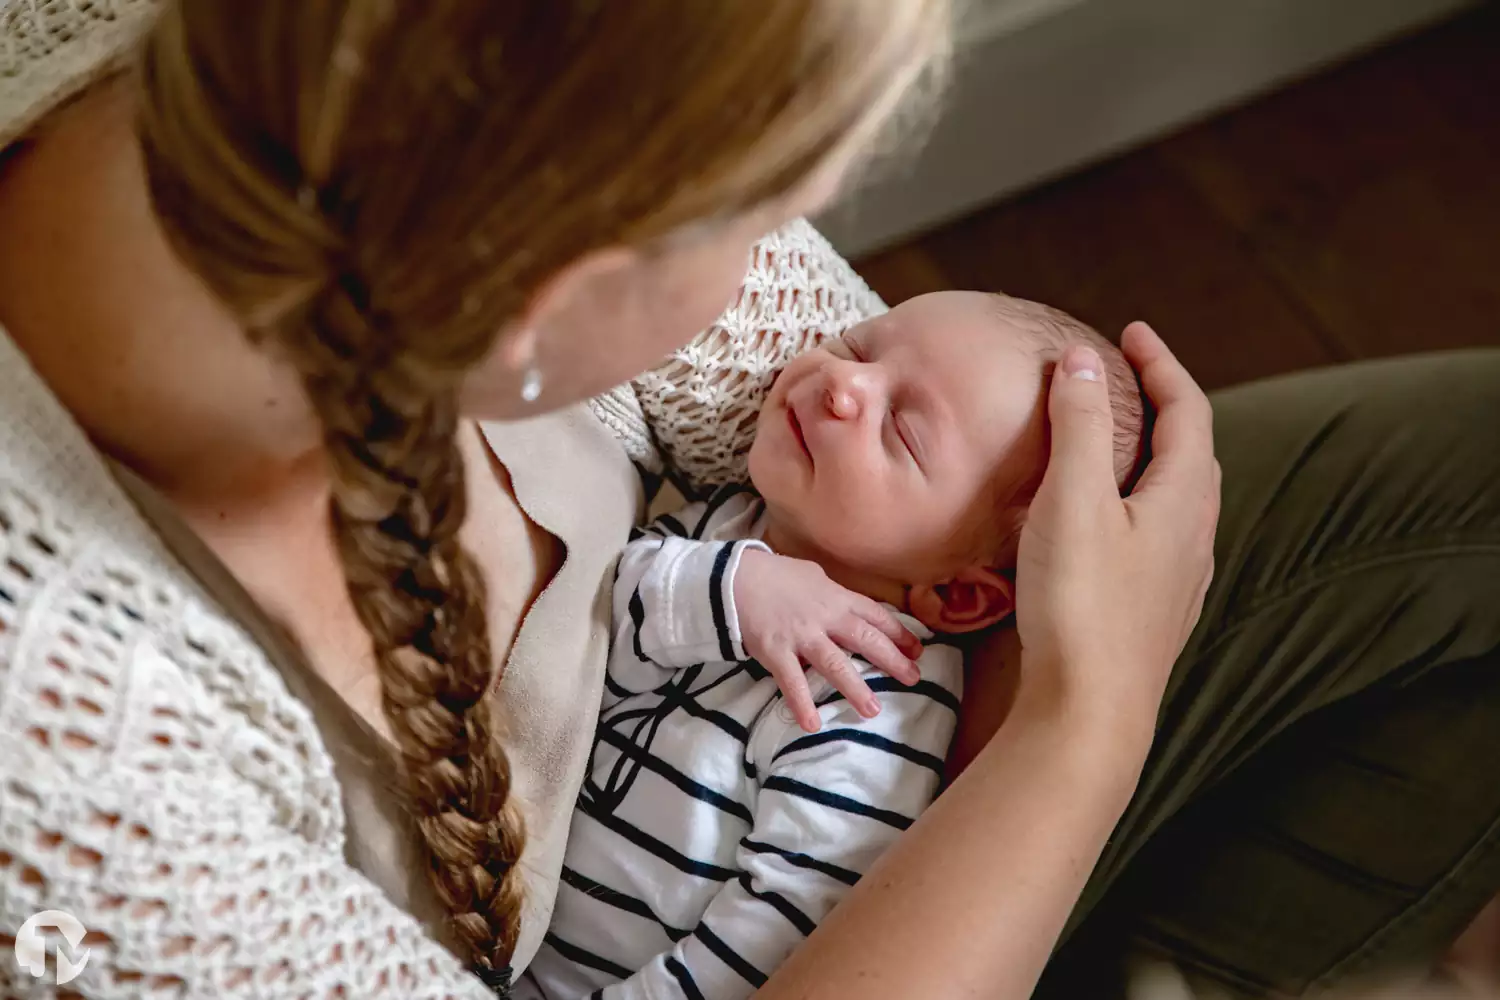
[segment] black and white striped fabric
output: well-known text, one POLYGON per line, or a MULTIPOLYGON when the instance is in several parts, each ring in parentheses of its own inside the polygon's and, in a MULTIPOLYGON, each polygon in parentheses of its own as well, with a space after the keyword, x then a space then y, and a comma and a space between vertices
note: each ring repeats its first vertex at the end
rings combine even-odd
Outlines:
POLYGON ((810 736, 797 726, 769 674, 743 651, 733 595, 734 574, 746 547, 758 546, 764 505, 747 489, 729 488, 637 533, 622 557, 615 592, 615 636, 599 730, 568 843, 561 887, 546 943, 517 987, 521 997, 718 1000, 749 997, 936 795, 961 696, 962 662, 958 649, 939 643, 915 620, 903 619, 926 642, 920 684, 909 689, 866 667, 866 678, 881 699, 882 713, 865 721, 820 677, 809 675, 824 728, 810 736))

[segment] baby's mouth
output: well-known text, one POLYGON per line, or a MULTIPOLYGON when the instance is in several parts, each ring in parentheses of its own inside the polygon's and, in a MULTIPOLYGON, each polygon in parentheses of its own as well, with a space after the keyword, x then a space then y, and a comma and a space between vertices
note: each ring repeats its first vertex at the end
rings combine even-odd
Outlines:
POLYGON ((811 466, 814 462, 803 432, 802 427, 796 413, 795 407, 789 403, 786 408, 788 421, 794 438, 811 466))

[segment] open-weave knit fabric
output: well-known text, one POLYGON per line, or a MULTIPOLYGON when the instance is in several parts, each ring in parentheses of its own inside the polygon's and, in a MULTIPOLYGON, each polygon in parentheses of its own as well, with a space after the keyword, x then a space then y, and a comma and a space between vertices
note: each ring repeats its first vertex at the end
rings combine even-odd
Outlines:
POLYGON ((27 130, 48 111, 122 63, 132 41, 148 23, 157 6, 156 0, 0 0, 0 149, 27 130))
MULTIPOLYGON (((0 331, 0 941, 15 937, 25 919, 46 909, 69 912, 88 928, 89 961, 73 988, 90 997, 484 997, 489 994, 421 925, 345 862, 345 814, 331 758, 308 709, 290 694, 263 651, 203 593, 146 526, 80 431, 0 331)), ((34 979, 18 967, 5 947, 0 954, 0 997, 53 997, 52 978, 34 979)))

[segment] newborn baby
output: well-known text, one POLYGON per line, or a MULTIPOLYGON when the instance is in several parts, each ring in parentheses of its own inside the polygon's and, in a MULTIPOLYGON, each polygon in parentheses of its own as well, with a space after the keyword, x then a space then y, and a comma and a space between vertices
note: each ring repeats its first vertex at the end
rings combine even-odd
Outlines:
POLYGON ((912 300, 789 363, 765 401, 749 463, 755 489, 729 487, 637 533, 622 555, 614 596, 616 627, 599 730, 570 835, 551 930, 517 993, 551 998, 742 998, 754 992, 936 795, 962 692, 962 656, 938 637, 985 628, 1012 613, 1017 539, 1048 454, 1045 414, 1049 370, 1070 343, 1088 342, 1105 362, 1116 426, 1116 475, 1123 488, 1139 457, 1143 411, 1133 372, 1118 351, 1080 322, 1047 306, 981 293, 937 293, 912 300))

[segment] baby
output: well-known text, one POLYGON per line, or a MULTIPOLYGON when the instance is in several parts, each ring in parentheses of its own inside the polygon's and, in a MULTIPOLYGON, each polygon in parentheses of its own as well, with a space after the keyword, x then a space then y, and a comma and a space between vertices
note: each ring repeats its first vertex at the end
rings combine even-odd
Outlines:
POLYGON ((1049 307, 987 293, 942 293, 916 298, 789 363, 766 399, 748 462, 756 492, 732 486, 637 533, 622 555, 615 591, 616 631, 599 729, 565 856, 560 893, 545 945, 518 988, 521 996, 731 1000, 751 995, 933 798, 938 789, 962 694, 962 654, 936 637, 983 629, 1012 614, 1017 539, 1048 454, 1044 405, 1050 368, 1070 343, 1089 342, 1105 361, 1116 426, 1116 475, 1123 488, 1139 458, 1143 411, 1133 372, 1118 351, 1086 326, 1049 307))

